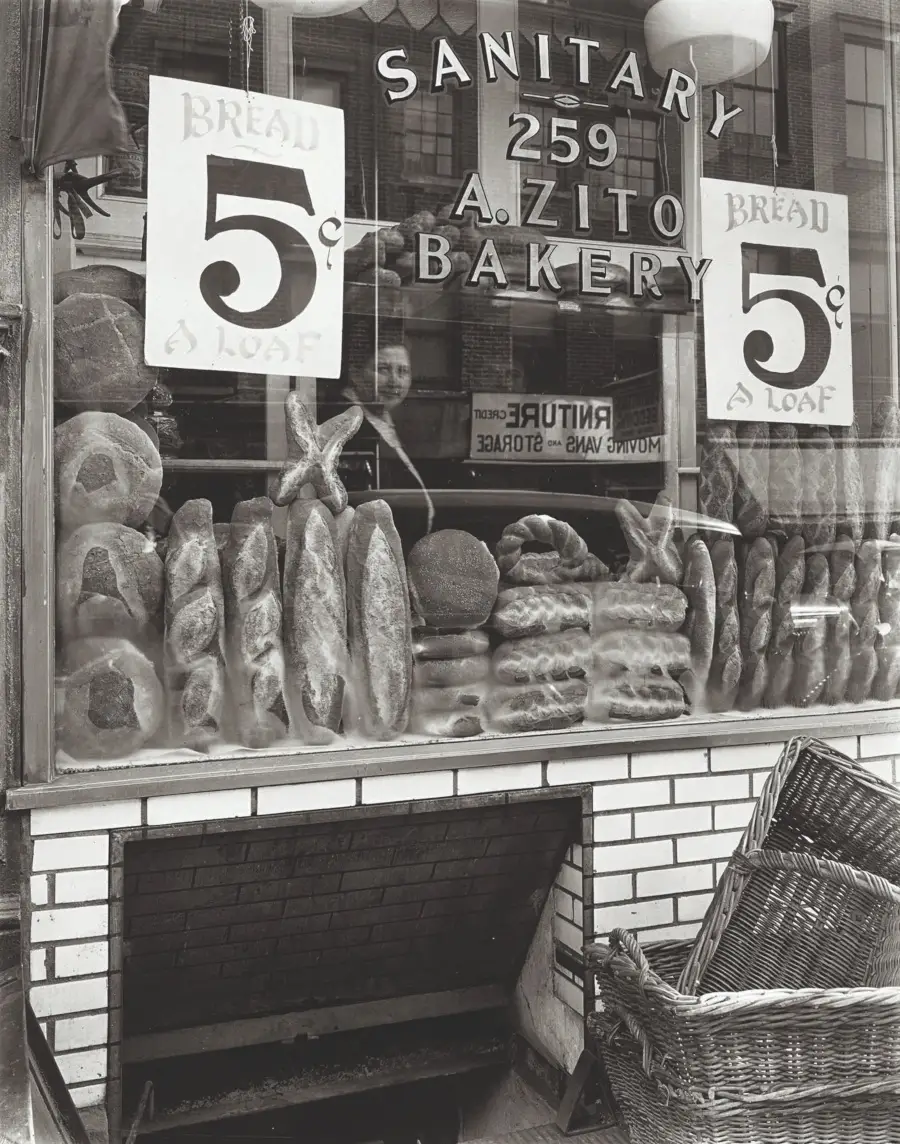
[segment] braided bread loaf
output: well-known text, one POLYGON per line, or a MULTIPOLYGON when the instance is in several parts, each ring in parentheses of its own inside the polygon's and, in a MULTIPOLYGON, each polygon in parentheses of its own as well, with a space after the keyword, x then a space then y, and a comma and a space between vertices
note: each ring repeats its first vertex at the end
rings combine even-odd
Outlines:
POLYGON ((794 621, 793 606, 802 591, 806 573, 805 546, 802 536, 798 534, 791 537, 783 546, 776 562, 775 590, 772 615, 772 631, 768 650, 767 685, 765 703, 768 708, 777 708, 788 705, 791 699, 794 668, 794 658, 797 635, 794 621))
POLYGON ((855 543, 850 535, 840 535, 831 552, 831 593, 836 602, 844 606, 841 614, 829 621, 829 631, 826 649, 827 680, 823 699, 830 704, 839 704, 845 702, 852 665, 851 636, 852 620, 851 605, 856 585, 855 543))
POLYGON ((716 589, 712 563, 708 547, 698 535, 688 539, 685 551, 685 568, 682 588, 690 606, 682 632, 689 639, 691 647, 691 666, 680 680, 694 712, 701 710, 706 706, 706 690, 714 652, 716 612, 716 589))
POLYGON ((486 706, 490 725, 496 731, 510 733, 562 729, 583 721, 588 692, 587 681, 576 679, 551 683, 529 684, 521 686, 495 688, 489 695, 486 706))
POLYGON ((576 628, 590 629, 592 617, 592 597, 589 587, 576 584, 565 585, 525 586, 506 589, 499 593, 491 619, 492 626, 505 640, 528 636, 547 635, 576 628))
POLYGON ((772 632, 772 617, 776 580, 775 558, 771 542, 762 536, 755 541, 746 553, 739 609, 741 624, 740 640, 742 661, 742 673, 740 689, 740 705, 743 710, 754 710, 762 704, 767 687, 767 663, 766 656, 772 632))
POLYGON ((670 677, 632 673, 626 673, 612 679, 598 679, 593 681, 589 693, 586 715, 590 720, 603 721, 621 719, 645 722, 677 718, 685 714, 685 696, 681 685, 670 677))
POLYGON ((237 503, 233 511, 230 537, 224 556, 223 577, 225 594, 227 666, 238 739, 245 747, 265 748, 288 734, 289 722, 285 693, 285 667, 282 634, 282 613, 276 545, 272 524, 273 504, 267 497, 237 503))
POLYGON ((608 574, 608 568, 596 557, 589 553, 585 542, 570 525, 545 515, 533 514, 505 528, 496 547, 497 563, 502 577, 511 584, 524 585, 544 585, 580 581, 599 580, 608 574), (555 551, 548 553, 523 553, 523 546, 531 541, 552 545, 555 551))
POLYGON ((874 698, 886 703, 896 698, 900 687, 900 535, 892 534, 883 555, 883 572, 884 578, 879 595, 879 613, 882 632, 877 654, 879 666, 873 690, 874 698))
POLYGON ((691 666, 691 647, 686 635, 666 632, 647 631, 615 630, 606 632, 593 638, 593 678, 613 678, 626 672, 641 674, 657 671, 678 676, 691 666))
POLYGON ((599 584, 593 589, 593 615, 591 629, 595 634, 617 629, 654 630, 664 632, 676 632, 681 629, 686 617, 688 601, 684 592, 674 585, 618 581, 599 584))
POLYGON ((673 506, 667 495, 661 493, 645 519, 628 500, 620 500, 616 506, 616 515, 622 528, 629 551, 630 557, 625 576, 629 580, 636 583, 657 583, 676 585, 680 583, 683 569, 682 559, 674 540, 675 519, 673 506))
POLYGON ((700 513, 716 520, 732 523, 734 518, 734 501, 739 463, 738 448, 734 426, 730 423, 710 421, 707 426, 704 444, 701 451, 698 497, 700 513))
POLYGON ((768 525, 769 443, 769 428, 766 422, 747 422, 740 425, 737 433, 739 468, 734 497, 734 521, 744 538, 754 540, 764 536, 768 525))
POLYGON ((856 704, 862 703, 870 698, 878 666, 876 643, 880 618, 878 601, 883 577, 880 542, 868 539, 860 545, 856 561, 856 587, 851 606, 855 628, 851 637, 852 667, 847 695, 849 702, 856 704))
POLYGON ((710 673, 709 694, 713 710, 724 711, 732 709, 737 694, 742 672, 742 659, 740 645, 740 621, 738 609, 738 574, 734 543, 730 538, 722 538, 712 546, 711 557, 716 585, 716 612, 715 645, 710 673))
POLYGON ((837 480, 834 444, 828 430, 822 426, 810 429, 801 449, 803 462, 802 475, 805 506, 809 506, 803 516, 802 531, 807 548, 824 549, 834 543, 837 514, 837 480))
MULTIPOLYGON (((822 616, 800 635, 795 649, 793 687, 793 702, 798 707, 811 706, 818 702, 825 688, 826 676, 826 660, 825 647, 828 626, 822 616)), ((830 573, 828 557, 823 553, 817 552, 807 557, 805 582, 803 592, 809 603, 824 605, 830 593, 830 573)))
POLYGON ((576 629, 567 632, 519 639, 505 642, 496 649, 493 658, 493 668, 495 676, 501 683, 510 684, 583 677, 589 674, 591 667, 592 645, 590 636, 582 630, 576 629))
POLYGON ((225 693, 225 610, 220 563, 214 535, 212 504, 206 500, 190 500, 173 515, 169 533, 165 566, 166 574, 164 662, 170 736, 174 743, 194 747, 204 746, 220 737, 225 693))

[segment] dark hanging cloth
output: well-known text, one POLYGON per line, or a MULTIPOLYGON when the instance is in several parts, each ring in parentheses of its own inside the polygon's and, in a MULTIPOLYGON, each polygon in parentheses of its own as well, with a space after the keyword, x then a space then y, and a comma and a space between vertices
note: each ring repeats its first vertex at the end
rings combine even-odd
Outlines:
POLYGON ((22 134, 27 143, 32 138, 30 161, 33 170, 40 171, 66 160, 112 155, 130 150, 126 116, 113 90, 110 62, 110 51, 117 32, 120 0, 43 0, 42 19, 32 32, 42 37, 34 123, 22 134))

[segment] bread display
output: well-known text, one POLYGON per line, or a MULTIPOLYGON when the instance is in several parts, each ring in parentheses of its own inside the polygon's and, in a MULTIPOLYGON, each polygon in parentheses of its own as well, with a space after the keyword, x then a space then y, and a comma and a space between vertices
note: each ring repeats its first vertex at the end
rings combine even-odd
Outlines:
POLYGON ((834 443, 827 429, 819 427, 809 430, 801 448, 802 461, 803 513, 802 533, 808 550, 815 549, 827 555, 827 549, 834 543, 837 523, 837 476, 834 443))
POLYGON ((892 534, 887 542, 882 559, 883 580, 879 594, 880 637, 877 645, 878 668, 873 688, 873 696, 880 701, 889 702, 897 697, 900 686, 900 535, 892 534))
POLYGON ((66 646, 61 665, 61 677, 57 685, 56 733, 60 748, 78 760, 104 760, 124 758, 135 753, 152 739, 162 723, 164 711, 163 689, 150 659, 125 638, 82 638, 66 646))
POLYGON ((710 421, 707 426, 704 443, 701 450, 698 497, 700 513, 709 518, 731 524, 734 520, 734 500, 739 468, 739 454, 735 429, 731 423, 710 421))
POLYGON ((740 704, 743 710, 753 710, 762 705, 765 696, 767 683, 767 662, 766 657, 772 630, 772 615, 776 582, 775 556, 770 541, 763 537, 753 542, 746 554, 741 585, 739 604, 742 674, 740 686, 740 704))
POLYGON ((285 665, 282 632, 282 608, 276 547, 272 523, 273 504, 267 497, 237 503, 232 514, 230 536, 223 556, 223 581, 225 598, 227 671, 233 709, 234 730, 240 744, 253 748, 264 748, 285 737, 290 729, 285 690, 285 665))
POLYGON ((427 686, 414 688, 412 695, 411 709, 414 714, 443 713, 458 712, 466 708, 476 708, 481 705, 488 691, 488 686, 480 683, 469 685, 435 687, 427 686))
POLYGON ((845 702, 852 666, 851 633, 853 621, 851 607, 856 585, 856 544, 850 535, 840 535, 833 547, 831 555, 831 594, 835 602, 841 608, 839 614, 829 620, 826 648, 826 662, 827 674, 823 700, 829 704, 839 704, 845 702))
POLYGON ((499 574, 497 565, 486 544, 469 533, 459 530, 444 530, 427 535, 417 542, 410 551, 407 563, 407 572, 412 609, 419 625, 444 630, 479 628, 489 619, 497 597, 499 574))
POLYGON ((769 512, 769 428, 766 422, 746 422, 740 424, 737 432, 738 450, 738 473, 734 495, 734 521, 744 539, 755 540, 764 536, 768 528, 769 512))
POLYGON ((800 533, 802 524, 803 465, 797 430, 794 425, 779 423, 770 426, 769 447, 769 530, 784 538, 789 538, 800 533))
POLYGON ((851 636, 852 665, 847 693, 849 701, 856 704, 862 703, 870 698, 878 667, 876 644, 880 621, 879 600, 883 578, 881 551, 883 546, 877 540, 866 540, 860 546, 856 560, 856 586, 851 605, 853 624, 851 636))
MULTIPOLYGON (((794 656, 793 698, 795 706, 804 707, 817 703, 822 695, 826 684, 826 649, 827 623, 824 615, 813 612, 799 634, 794 656)), ((830 572, 828 556, 821 552, 815 552, 807 556, 805 580, 803 590, 804 603, 811 608, 822 608, 830 595, 830 572)))
POLYGON ((663 632, 678 632, 682 627, 687 617, 688 601, 684 592, 674 585, 623 581, 599 583, 592 591, 593 607, 590 629, 595 633, 622 628, 640 630, 652 629, 663 632))
POLYGON ((795 621, 795 606, 801 595, 806 574, 805 546, 802 535, 793 535, 782 547, 776 562, 775 588, 772 612, 771 636, 767 653, 767 682, 765 705, 771 709, 788 705, 791 701, 794 666, 794 653, 797 636, 795 621))
POLYGON ((691 645, 686 635, 663 632, 618 630, 603 633, 593 638, 593 678, 605 678, 614 677, 624 672, 643 673, 654 671, 678 675, 691 667, 691 645))
POLYGON ((162 486, 162 465, 159 452, 149 437, 135 424, 116 414, 87 411, 58 425, 54 432, 54 461, 57 519, 66 532, 88 523, 119 523, 137 527, 144 523, 157 501, 162 486))
POLYGON ((837 534, 847 534, 856 546, 863 540, 866 499, 862 473, 858 424, 855 420, 849 428, 832 428, 832 437, 834 441, 837 478, 837 534))
POLYGON ((416 660, 457 659, 487 654, 490 647, 490 639, 484 631, 470 630, 458 632, 447 632, 431 631, 424 629, 413 634, 413 653, 416 660))
POLYGON ((580 581, 597 581, 608 575, 609 570, 603 562, 588 552, 586 543, 570 525, 545 515, 530 515, 505 528, 496 548, 497 562, 502 579, 513 585, 546 585, 580 581), (552 548, 552 552, 528 553, 523 552, 525 543, 544 543, 552 548))
POLYGON ((490 622, 494 630, 504 639, 550 634, 576 628, 591 629, 593 609, 593 594, 589 585, 573 584, 563 585, 522 586, 504 589, 499 592, 490 622))
POLYGON ((688 604, 687 617, 681 630, 690 643, 692 663, 680 680, 686 696, 694 711, 703 709, 706 704, 706 692, 715 643, 716 589, 712 563, 708 547, 700 536, 692 536, 686 544, 682 590, 688 604))
POLYGON ((332 513, 339 514, 347 508, 348 499, 346 490, 337 473, 337 468, 342 449, 362 426, 363 412, 359 406, 354 406, 318 426, 299 392, 293 389, 285 400, 285 409, 288 438, 288 457, 283 466, 273 495, 274 503, 282 507, 297 498, 306 486, 310 486, 315 494, 332 513))
POLYGON ((117 298, 143 315, 145 303, 145 279, 142 275, 115 265, 95 263, 58 272, 53 277, 53 301, 55 306, 75 294, 97 294, 117 298))
POLYGON ((493 669, 496 679, 505 684, 526 683, 584 677, 590 674, 592 655, 591 637, 579 628, 565 632, 524 638, 505 642, 496 649, 493 656, 493 669))
POLYGON ((170 526, 165 564, 165 632, 164 655, 166 694, 170 739, 174 744, 202 748, 220 737, 225 699, 225 611, 220 562, 214 535, 212 505, 206 500, 186 501, 174 515, 170 526))
POLYGON ((685 693, 680 683, 666 676, 650 676, 628 672, 611 679, 603 678, 594 680, 591 685, 587 703, 586 714, 589 719, 601 721, 614 720, 645 721, 657 721, 677 718, 685 714, 686 708, 685 693))
POLYGON ((463 710, 445 713, 431 712, 414 712, 411 718, 410 729, 415 733, 436 738, 460 738, 477 736, 483 733, 484 726, 480 715, 476 710, 463 710))
MULTIPOLYGON (((382 740, 394 737, 405 729, 408 721, 412 675, 411 615, 405 564, 400 541, 388 503, 379 500, 365 503, 357 509, 352 523, 346 565, 348 604, 348 625, 352 674, 352 708, 355 722, 372 738, 382 740)), ((431 661, 454 663, 462 661, 431 661)))
POLYGON ((559 682, 494 688, 488 697, 485 710, 490 727, 496 731, 506 733, 534 732, 571 727, 584 719, 589 686, 585 680, 576 679, 559 682))
POLYGON ((425 660, 415 663, 413 670, 413 678, 416 688, 454 688, 463 685, 471 685, 485 681, 491 675, 491 659, 486 653, 462 658, 425 660))
POLYGON ((665 494, 661 494, 645 519, 630 501, 621 500, 617 503, 616 514, 624 534, 630 556, 625 578, 636 583, 646 582, 676 585, 680 583, 682 575, 682 560, 674 541, 675 518, 672 503, 665 494))
POLYGON ((121 524, 87 524, 76 530, 61 543, 57 555, 57 621, 64 640, 90 636, 113 636, 152 644, 161 630, 164 577, 163 565, 151 539, 121 524))
POLYGON ((143 351, 144 331, 143 320, 137 310, 120 299, 109 295, 80 293, 70 295, 54 307, 54 390, 56 399, 78 411, 96 410, 126 413, 146 397, 156 382, 156 371, 145 364, 143 351))
POLYGON ((742 658, 740 644, 740 620, 738 608, 738 571, 734 542, 730 539, 721 538, 713 545, 710 553, 716 586, 716 613, 715 642, 708 689, 712 709, 718 711, 730 710, 734 705, 742 675, 742 658))
POLYGON ((897 497, 897 479, 900 466, 900 414, 895 400, 889 397, 880 403, 873 416, 872 433, 873 445, 867 451, 867 464, 864 471, 865 487, 871 489, 872 511, 868 518, 865 532, 866 538, 885 542, 888 538, 893 520, 897 497))
POLYGON ((349 670, 346 587, 342 546, 334 519, 326 506, 320 501, 295 500, 289 508, 283 584, 287 706, 295 728, 308 726, 335 734, 340 728, 349 670))

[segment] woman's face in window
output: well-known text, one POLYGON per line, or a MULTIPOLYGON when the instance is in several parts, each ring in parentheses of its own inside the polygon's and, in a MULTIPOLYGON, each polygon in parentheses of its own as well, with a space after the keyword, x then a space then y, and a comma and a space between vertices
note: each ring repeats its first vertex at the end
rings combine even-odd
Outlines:
POLYGON ((402 345, 383 347, 376 357, 372 356, 354 380, 356 390, 360 399, 367 403, 378 401, 387 409, 392 409, 401 404, 408 394, 412 382, 411 364, 408 350, 402 345))

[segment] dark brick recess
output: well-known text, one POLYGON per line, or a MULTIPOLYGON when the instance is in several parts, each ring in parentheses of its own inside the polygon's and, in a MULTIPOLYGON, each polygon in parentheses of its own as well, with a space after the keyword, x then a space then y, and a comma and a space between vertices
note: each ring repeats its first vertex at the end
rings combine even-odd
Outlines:
POLYGON ((334 822, 127 843, 125 849, 124 996, 126 1035, 256 1015, 494 983, 514 984, 567 845, 580 839, 581 804, 567 800, 334 822))

